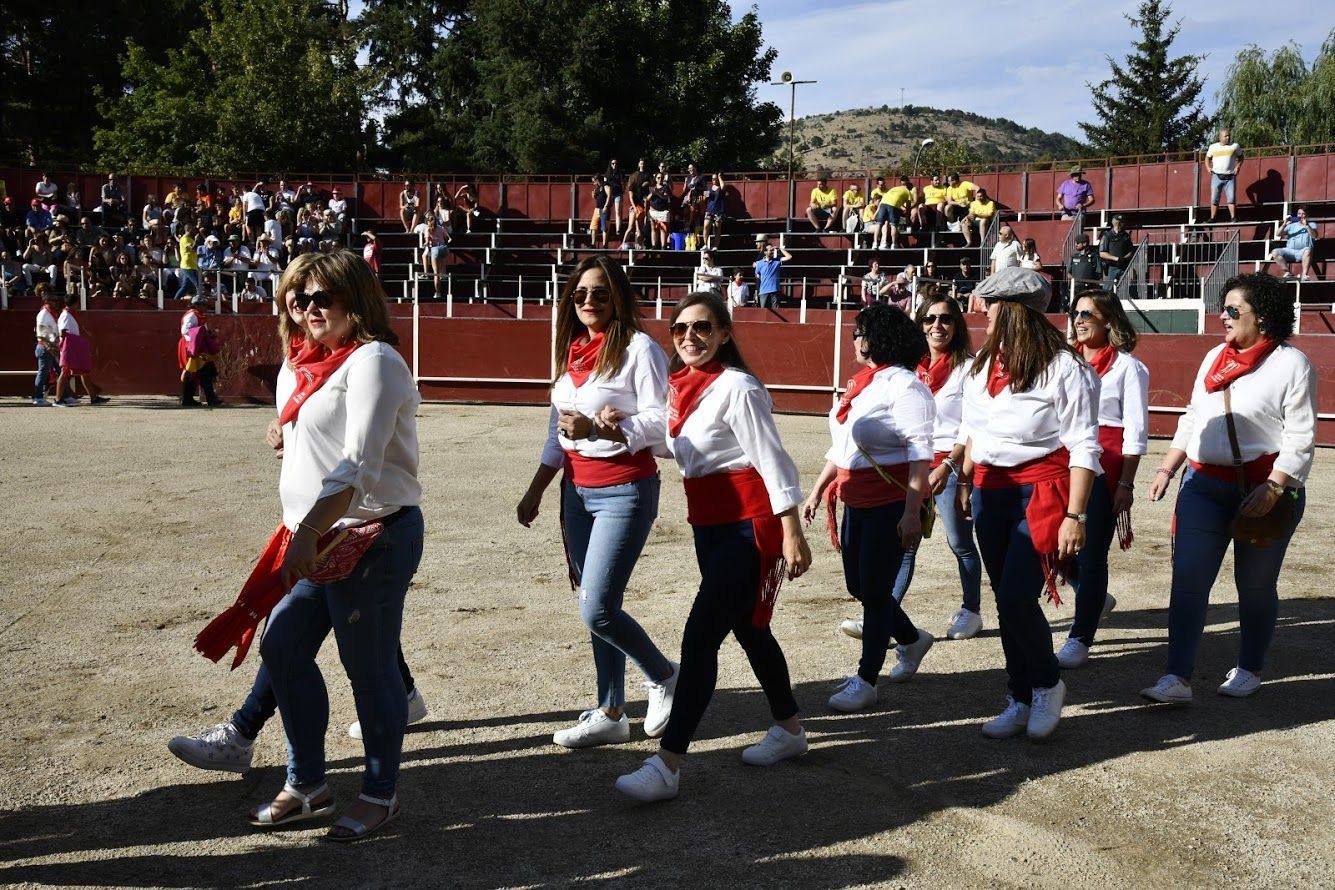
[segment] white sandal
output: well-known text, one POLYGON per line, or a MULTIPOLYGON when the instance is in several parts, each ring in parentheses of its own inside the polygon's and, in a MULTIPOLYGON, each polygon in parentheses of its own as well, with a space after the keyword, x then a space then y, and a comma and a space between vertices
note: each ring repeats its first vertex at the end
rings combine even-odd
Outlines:
POLYGON ((332 829, 344 829, 353 833, 345 835, 337 835, 331 832, 324 835, 324 839, 333 842, 349 842, 361 839, 379 830, 396 818, 401 809, 397 800, 397 794, 388 799, 375 798, 365 794, 359 794, 358 799, 362 801, 387 808, 387 813, 384 819, 374 826, 369 828, 359 821, 348 816, 341 817, 332 829))
POLYGON ((272 802, 263 806, 250 820, 250 824, 257 827, 272 828, 295 822, 304 821, 329 815, 335 810, 333 797, 316 808, 311 801, 328 791, 327 783, 323 783, 309 794, 303 793, 289 783, 285 783, 283 791, 297 800, 301 805, 300 810, 293 810, 275 821, 274 814, 275 806, 272 802))

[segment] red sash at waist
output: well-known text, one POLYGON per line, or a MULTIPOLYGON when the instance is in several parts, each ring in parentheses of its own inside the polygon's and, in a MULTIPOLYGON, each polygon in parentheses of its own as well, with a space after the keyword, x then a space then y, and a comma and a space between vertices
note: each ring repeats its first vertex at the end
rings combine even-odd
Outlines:
MULTIPOLYGON (((905 501, 907 491, 883 479, 875 467, 866 467, 853 470, 838 468, 835 479, 825 490, 825 501, 828 529, 832 545, 836 551, 841 551, 835 502, 841 500, 848 506, 856 508, 872 508, 905 501)), ((909 477, 909 462, 896 464, 880 465, 880 470, 907 488, 909 477)))
MULTIPOLYGON (((1254 487, 1265 481, 1272 471, 1279 453, 1270 453, 1243 463, 1243 469, 1248 486, 1254 487)), ((1212 478, 1231 483, 1237 483, 1237 469, 1232 465, 1204 464, 1190 459, 1189 464, 1195 471, 1212 478)))
MULTIPOLYGON (((1103 470, 1103 479, 1111 498, 1115 499, 1124 470, 1125 458, 1122 451, 1124 438, 1124 428, 1115 426, 1099 425, 1099 441, 1102 448, 1100 463, 1103 470)), ((1134 538, 1129 510, 1115 514, 1114 520, 1119 545, 1122 550, 1129 549, 1134 538)))
POLYGON ((574 484, 580 487, 597 488, 623 484, 653 477, 658 471, 656 462, 650 450, 646 448, 632 454, 624 452, 615 456, 606 458, 591 458, 572 451, 565 451, 565 469, 574 484))
POLYGON ((951 452, 949 451, 940 451, 934 453, 930 469, 933 470, 941 466, 945 459, 950 456, 951 452))
POLYGON ((774 516, 769 495, 763 479, 754 467, 684 479, 689 524, 700 526, 718 525, 774 516))
POLYGON ((1003 488, 1056 480, 1069 475, 1069 451, 1064 447, 1060 447, 1054 451, 1044 456, 1023 463, 1013 467, 1002 467, 976 464, 974 484, 980 489, 1003 488))
POLYGON ((1034 486, 1025 512, 1033 546, 1042 566, 1049 600, 1056 605, 1062 605, 1056 584, 1063 568, 1057 557, 1059 529, 1065 517, 1070 498, 1069 453, 1064 446, 1049 454, 1013 467, 992 467, 980 464, 975 467, 975 485, 981 489, 995 489, 1029 484, 1034 486))

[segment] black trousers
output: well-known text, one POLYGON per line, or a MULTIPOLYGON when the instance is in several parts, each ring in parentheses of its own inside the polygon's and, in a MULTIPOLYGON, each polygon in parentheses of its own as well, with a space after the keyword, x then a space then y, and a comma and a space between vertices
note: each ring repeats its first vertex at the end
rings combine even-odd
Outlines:
POLYGON ((846 586, 850 594, 863 604, 862 652, 857 674, 869 684, 875 686, 885 661, 890 638, 902 645, 918 642, 919 633, 893 594, 897 578, 903 569, 904 555, 897 527, 904 511, 904 502, 898 502, 877 507, 863 508, 845 506, 840 543, 846 586))

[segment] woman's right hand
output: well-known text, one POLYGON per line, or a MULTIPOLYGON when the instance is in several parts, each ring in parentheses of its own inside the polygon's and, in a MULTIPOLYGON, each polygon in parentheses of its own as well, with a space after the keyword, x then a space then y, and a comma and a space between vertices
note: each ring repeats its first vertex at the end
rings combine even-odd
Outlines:
POLYGON ((525 527, 531 527, 531 523, 539 516, 542 492, 529 490, 522 498, 517 508, 517 518, 519 523, 525 527))
POLYGON ((958 513, 960 518, 965 521, 972 521, 972 505, 971 501, 972 485, 971 483, 961 480, 957 488, 956 497, 956 504, 958 513))
POLYGON ((281 422, 275 417, 267 427, 265 435, 265 443, 275 450, 277 458, 281 459, 283 455, 283 434, 281 422))
POLYGON ((950 476, 951 470, 948 464, 943 463, 931 472, 928 479, 930 491, 933 496, 939 495, 944 490, 950 476))
POLYGON ((809 525, 813 520, 819 511, 821 499, 814 490, 802 504, 800 513, 804 525, 809 525))
POLYGON ((1163 499, 1171 482, 1171 477, 1168 472, 1161 471, 1156 473, 1149 489, 1149 501, 1156 502, 1163 499))

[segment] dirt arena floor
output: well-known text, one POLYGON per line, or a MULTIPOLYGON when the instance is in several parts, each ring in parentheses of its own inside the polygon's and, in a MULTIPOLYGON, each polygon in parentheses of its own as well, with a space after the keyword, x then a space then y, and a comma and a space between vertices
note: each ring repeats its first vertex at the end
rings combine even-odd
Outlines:
MULTIPOLYGON (((0 552, 0 783, 0 885, 545 887, 558 885, 888 887, 1328 886, 1335 871, 1335 602, 1330 593, 1335 454, 1320 452, 1307 510, 1281 580, 1281 616, 1263 691, 1246 701, 1213 693, 1236 654, 1236 600, 1226 562, 1199 655, 1195 705, 1182 710, 1147 705, 1136 693, 1158 677, 1166 649, 1169 505, 1137 505, 1135 549, 1114 555, 1113 589, 1119 601, 1086 668, 1068 674, 1067 717, 1048 744, 986 741, 978 725, 1000 709, 1005 688, 994 611, 985 592, 986 632, 972 641, 939 643, 909 685, 881 684, 881 703, 869 713, 836 716, 824 706, 833 682, 854 670, 858 645, 837 632, 839 620, 856 615, 823 528, 813 531, 814 570, 784 589, 774 627, 787 652, 812 749, 806 757, 765 770, 742 765, 738 752, 767 728, 767 711, 738 646, 725 644, 719 691, 692 751, 677 801, 645 808, 622 799, 611 783, 656 748, 642 736, 643 690, 631 669, 632 743, 574 753, 552 746, 549 736, 593 702, 592 659, 562 562, 553 495, 534 529, 517 526, 513 509, 534 467, 546 416, 542 410, 428 405, 420 412, 427 551, 407 603, 403 646, 432 712, 407 734, 400 792, 405 814, 384 835, 344 849, 317 842, 323 827, 263 834, 244 823, 245 810, 280 789, 286 753, 277 719, 259 737, 255 768, 243 776, 196 771, 168 755, 167 739, 227 719, 251 683, 257 654, 234 673, 191 652, 194 633, 231 600, 277 518, 276 463, 260 440, 271 408, 178 412, 165 401, 119 399, 106 409, 36 410, 12 399, 0 404, 0 523, 9 538, 0 552)), ((697 577, 676 469, 666 465, 661 515, 627 594, 627 606, 665 650, 675 654, 697 577)), ((347 802, 358 792, 361 746, 344 733, 354 705, 331 641, 320 656, 333 700, 328 752, 335 795, 347 802)), ((958 576, 943 540, 928 541, 906 606, 916 622, 940 635, 957 604, 958 576)), ((809 483, 826 445, 823 419, 784 416, 779 427, 809 483)), ((1064 635, 1072 610, 1051 609, 1055 634, 1064 635)))

